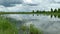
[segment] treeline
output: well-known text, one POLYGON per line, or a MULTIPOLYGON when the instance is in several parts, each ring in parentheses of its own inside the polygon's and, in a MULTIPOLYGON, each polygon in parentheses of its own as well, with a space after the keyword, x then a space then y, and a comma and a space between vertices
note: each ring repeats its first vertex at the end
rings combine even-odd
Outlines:
POLYGON ((60 13, 60 8, 56 9, 53 10, 51 7, 51 12, 56 12, 60 13))
MULTIPOLYGON (((53 12, 60 13, 60 8, 56 9, 52 9, 52 7, 50 11, 48 11, 42 10, 44 11, 37 10, 36 13, 46 12, 50 12, 55 13, 53 12)), ((32 12, 34 13, 36 11, 33 10, 32 12)))

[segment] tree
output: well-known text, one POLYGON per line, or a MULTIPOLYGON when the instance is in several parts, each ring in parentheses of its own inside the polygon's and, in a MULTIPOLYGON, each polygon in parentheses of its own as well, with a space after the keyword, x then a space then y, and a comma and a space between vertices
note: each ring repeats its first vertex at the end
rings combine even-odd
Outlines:
POLYGON ((54 12, 57 12, 57 9, 55 9, 54 12))
POLYGON ((34 13, 34 9, 32 12, 34 13))
POLYGON ((37 10, 37 14, 39 11, 40 10, 37 10))
POLYGON ((44 9, 43 12, 46 12, 44 9))
POLYGON ((60 12, 60 9, 58 7, 58 12, 60 12))
POLYGON ((51 12, 53 12, 53 9, 51 7, 51 12))

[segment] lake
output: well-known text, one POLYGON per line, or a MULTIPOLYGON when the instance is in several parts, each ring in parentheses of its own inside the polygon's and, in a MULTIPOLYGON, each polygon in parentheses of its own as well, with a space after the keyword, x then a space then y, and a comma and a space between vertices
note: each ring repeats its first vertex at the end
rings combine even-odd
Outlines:
POLYGON ((20 25, 24 25, 29 26, 30 24, 34 24, 37 28, 42 30, 44 34, 60 34, 60 15, 49 15, 45 14, 47 15, 41 14, 33 14, 35 15, 31 14, 6 14, 3 16, 8 18, 7 19, 11 22, 13 23, 11 24, 15 24, 18 29, 22 26, 20 25))

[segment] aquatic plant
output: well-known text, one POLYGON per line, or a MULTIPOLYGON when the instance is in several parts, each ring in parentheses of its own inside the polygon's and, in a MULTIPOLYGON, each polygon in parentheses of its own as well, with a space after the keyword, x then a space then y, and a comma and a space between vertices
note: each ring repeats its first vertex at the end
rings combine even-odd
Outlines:
POLYGON ((32 24, 30 24, 30 29, 29 27, 30 33, 31 34, 42 34, 42 31, 37 28, 32 24))
POLYGON ((32 24, 31 23, 29 27, 27 26, 22 26, 22 28, 19 28, 24 31, 24 34, 26 34, 28 30, 29 34, 43 34, 41 30, 37 28, 32 24))

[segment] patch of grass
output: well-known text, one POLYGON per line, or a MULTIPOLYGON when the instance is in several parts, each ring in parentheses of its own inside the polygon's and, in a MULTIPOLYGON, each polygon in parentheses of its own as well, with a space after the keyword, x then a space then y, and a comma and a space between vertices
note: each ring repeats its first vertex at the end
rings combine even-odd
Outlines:
POLYGON ((31 34, 42 34, 42 31, 37 28, 32 24, 30 24, 30 29, 29 27, 30 33, 31 34))
POLYGON ((0 34, 17 34, 18 33, 16 27, 13 25, 6 19, 0 16, 0 34))
POLYGON ((26 26, 22 26, 20 29, 23 31, 26 31, 27 29, 27 27, 26 26))
POLYGON ((22 26, 21 29, 22 30, 26 33, 23 34, 26 34, 27 30, 30 34, 43 34, 41 30, 37 28, 32 24, 31 23, 29 27, 25 26, 22 26))

